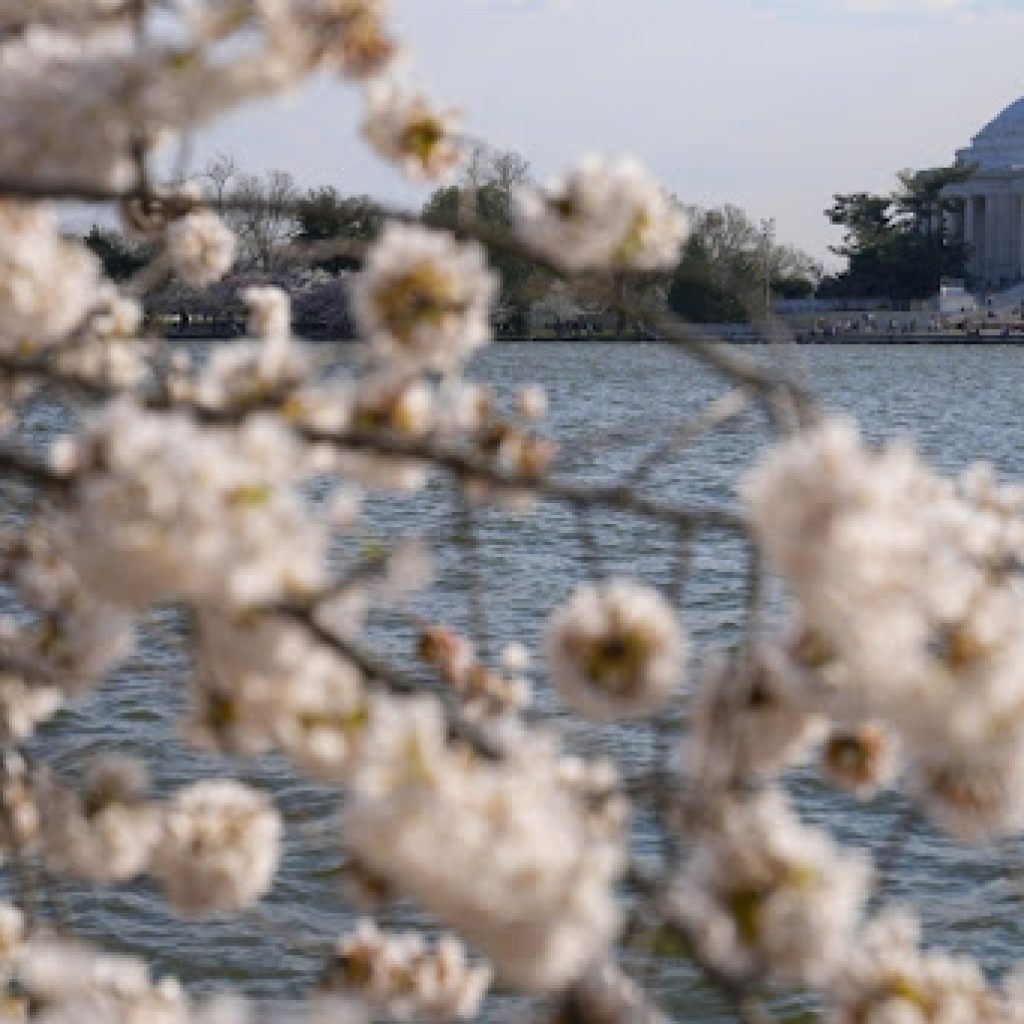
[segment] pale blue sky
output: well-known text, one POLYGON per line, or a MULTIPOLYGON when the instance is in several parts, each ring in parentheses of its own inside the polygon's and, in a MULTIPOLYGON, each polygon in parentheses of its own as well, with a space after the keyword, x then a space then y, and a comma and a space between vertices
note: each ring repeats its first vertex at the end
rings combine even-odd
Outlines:
MULTIPOLYGON (((1024 93, 1024 0, 394 0, 397 21, 412 50, 406 76, 464 114, 467 132, 523 153, 543 179, 586 150, 637 154, 682 199, 703 204, 736 201, 756 217, 776 216, 779 236, 822 256, 837 236, 822 214, 834 191, 889 190, 898 169, 943 164, 1004 106, 1024 93)), ((220 149, 232 151, 247 168, 287 168, 304 184, 332 183, 345 192, 361 192, 417 204, 429 190, 407 188, 396 174, 369 155, 359 140, 360 97, 344 84, 319 82, 295 96, 233 117, 200 137, 197 161, 220 149)))

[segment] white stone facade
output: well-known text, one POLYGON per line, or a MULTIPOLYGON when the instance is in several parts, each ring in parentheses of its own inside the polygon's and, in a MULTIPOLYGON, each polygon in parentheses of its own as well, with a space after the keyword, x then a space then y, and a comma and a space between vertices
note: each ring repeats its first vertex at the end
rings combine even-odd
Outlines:
POLYGON ((957 152, 957 163, 975 165, 978 169, 968 180, 946 187, 944 196, 963 199, 963 210, 948 227, 955 238, 963 238, 971 247, 973 253, 969 269, 977 285, 986 289, 1005 288, 1024 279, 1024 97, 1009 106, 974 137, 971 146, 957 152))

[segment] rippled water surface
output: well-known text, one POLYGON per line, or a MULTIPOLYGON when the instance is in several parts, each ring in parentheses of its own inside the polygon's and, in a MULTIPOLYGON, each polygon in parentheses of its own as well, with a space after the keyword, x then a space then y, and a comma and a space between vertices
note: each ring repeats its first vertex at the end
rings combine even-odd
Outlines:
MULTIPOLYGON (((296 991, 317 973, 315 949, 351 920, 336 883, 341 858, 330 819, 337 801, 330 792, 294 776, 280 760, 231 765, 239 777, 270 788, 292 822, 282 871, 259 915, 222 921, 183 923, 170 916, 147 883, 98 892, 62 889, 77 928, 115 948, 134 949, 192 984, 212 987, 237 983, 256 996, 277 997, 296 991)), ((827 405, 854 413, 872 438, 910 433, 937 464, 954 471, 979 457, 993 461, 1001 473, 1024 478, 1024 429, 1019 392, 1024 378, 1024 347, 868 347, 802 348, 795 357, 827 405)), ((653 344, 534 344, 496 346, 479 359, 472 371, 507 394, 526 382, 545 382, 551 399, 550 432, 563 443, 563 469, 586 480, 614 480, 682 418, 722 389, 678 352, 653 344)), ((39 743, 57 763, 70 769, 85 753, 113 751, 137 753, 147 760, 162 791, 221 769, 222 762, 193 752, 175 740, 184 669, 175 616, 166 611, 150 616, 139 656, 92 700, 65 713, 42 733, 39 743)), ((934 940, 982 955, 988 968, 1000 969, 1021 955, 1021 873, 1011 869, 1024 859, 1018 843, 982 853, 955 846, 916 825, 895 860, 893 892, 918 902, 934 940)), ((480 522, 494 635, 536 646, 545 614, 587 572, 576 517, 562 507, 542 505, 528 518, 488 510, 480 522)), ((370 502, 366 535, 386 540, 415 531, 439 544, 438 584, 417 603, 420 610, 457 626, 467 623, 465 561, 448 543, 458 521, 449 490, 434 485, 416 498, 370 502)), ((764 438, 763 423, 751 414, 698 443, 676 462, 662 466, 647 486, 650 493, 685 502, 728 504, 737 475, 750 463, 764 438)), ((699 539, 693 551, 682 607, 700 655, 734 635, 742 617, 744 570, 740 546, 712 537, 699 539)), ((662 528, 602 513, 587 524, 600 543, 601 569, 667 583, 673 574, 674 539, 662 528)), ((809 772, 796 774, 792 782, 806 816, 831 827, 843 840, 882 850, 902 805, 886 797, 865 809, 825 791, 809 772)), ((713 997, 699 993, 689 973, 664 970, 657 975, 659 994, 693 1019, 712 1019, 723 1011, 713 997)), ((571 741, 620 755, 628 772, 640 772, 649 749, 646 732, 609 727, 571 741)), ((407 655, 409 637, 382 619, 373 632, 396 659, 407 655)), ((559 718, 557 702, 537 679, 537 704, 545 714, 559 718)), ((43 411, 31 425, 41 440, 53 432, 53 418, 43 411)), ((640 822, 638 844, 648 841, 640 822)))

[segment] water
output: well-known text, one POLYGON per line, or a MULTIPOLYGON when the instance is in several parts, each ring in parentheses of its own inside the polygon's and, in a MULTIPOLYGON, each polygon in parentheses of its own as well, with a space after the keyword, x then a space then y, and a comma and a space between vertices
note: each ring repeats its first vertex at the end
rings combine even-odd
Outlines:
MULTIPOLYGON (((181 922, 172 917, 147 882, 91 892, 63 882, 57 889, 77 931, 111 948, 135 951, 199 989, 236 985, 258 997, 277 998, 301 991, 317 974, 319 957, 353 918, 339 893, 338 872, 343 860, 331 822, 337 795, 296 776, 281 759, 229 764, 237 776, 270 789, 291 823, 283 863, 273 890, 257 915, 221 921, 181 922)), ((828 406, 853 412, 873 439, 909 432, 935 463, 951 472, 980 457, 993 461, 1002 475, 1024 476, 1024 422, 1020 417, 1019 389, 1024 377, 1024 350, 1008 346, 934 347, 839 346, 802 349, 798 357, 809 380, 828 406)), ((532 344, 504 344, 483 354, 472 370, 507 396, 526 383, 544 382, 551 398, 550 432, 563 443, 563 470, 586 481, 614 481, 672 425, 722 391, 721 386, 678 352, 655 344, 532 344)), ((95 697, 56 718, 37 741, 57 766, 72 770, 84 754, 106 751, 139 754, 149 762, 160 792, 223 769, 223 761, 193 752, 175 739, 185 665, 174 612, 157 611, 147 618, 141 652, 95 697)), ((1021 938, 1021 884, 1007 866, 1024 861, 1017 843, 982 852, 958 847, 917 824, 898 854, 891 892, 916 902, 925 920, 929 941, 981 956, 987 968, 999 972, 1016 958, 1021 938)), ((566 507, 543 504, 528 518, 488 509, 479 520, 487 579, 497 598, 488 605, 493 635, 522 641, 536 651, 545 615, 586 572, 578 521, 566 507)), ((368 505, 368 525, 352 547, 372 537, 388 541, 414 530, 439 545, 438 584, 416 604, 423 613, 462 628, 468 623, 464 561, 449 541, 459 522, 448 488, 434 486, 414 498, 375 500, 368 505)), ((761 417, 751 412, 694 445, 679 459, 660 467, 645 489, 653 495, 689 503, 730 504, 737 475, 750 464, 765 435, 761 417)), ((735 636, 742 622, 744 563, 740 544, 714 536, 697 539, 681 607, 700 655, 735 636)), ((673 574, 674 539, 665 529, 603 512, 588 524, 600 544, 601 570, 666 584, 673 574)), ((806 771, 793 775, 793 789, 806 818, 829 827, 844 841, 882 850, 903 805, 898 798, 884 797, 864 810, 825 789, 806 771)), ((685 969, 668 964, 652 980, 658 995, 692 1019, 717 1019, 724 1009, 685 969)), ((570 731, 572 744, 619 755, 628 774, 644 771, 648 734, 630 727, 570 731)), ((371 635, 397 659, 408 655, 410 638, 400 625, 378 615, 371 635)), ((40 441, 55 432, 54 413, 43 408, 27 427, 40 441)), ((537 705, 543 715, 559 721, 558 703, 538 678, 537 705)), ((642 849, 652 841, 640 821, 636 841, 642 849)), ((392 920, 408 920, 410 911, 401 908, 392 920)))

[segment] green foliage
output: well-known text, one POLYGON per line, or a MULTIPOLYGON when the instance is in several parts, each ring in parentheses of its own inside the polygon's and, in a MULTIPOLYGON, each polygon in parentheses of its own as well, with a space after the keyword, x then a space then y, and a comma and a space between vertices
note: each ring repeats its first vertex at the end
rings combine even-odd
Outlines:
POLYGON ((120 281, 128 279, 144 266, 148 260, 148 254, 140 248, 131 246, 121 234, 109 229, 104 229, 94 224, 84 239, 85 244, 101 261, 106 275, 113 280, 120 281))
MULTIPOLYGON (((379 208, 371 199, 365 196, 344 197, 332 186, 323 186, 308 191, 297 203, 297 228, 295 240, 302 242, 320 242, 338 239, 365 242, 371 241, 380 231, 383 221, 379 208)), ((326 258, 315 265, 334 273, 358 268, 360 262, 347 254, 326 258)))
POLYGON ((765 275, 770 274, 771 296, 786 298, 804 297, 813 293, 822 271, 820 265, 808 255, 792 247, 774 245, 767 225, 756 225, 742 209, 729 204, 710 210, 690 209, 691 233, 668 289, 668 304, 674 312, 696 323, 744 323, 764 313, 765 275))
POLYGON ((712 277, 712 268, 703 255, 687 252, 673 277, 668 294, 668 306, 677 314, 694 323, 744 323, 750 320, 748 311, 742 302, 732 293, 715 283, 712 277))
POLYGON ((773 297, 779 299, 808 299, 814 296, 815 290, 815 283, 812 279, 797 276, 772 279, 771 288, 773 297))
POLYGON ((932 296, 937 292, 941 277, 967 277, 968 246, 949 238, 942 226, 947 216, 959 210, 961 201, 942 197, 943 188, 971 176, 973 167, 952 166, 899 174, 900 189, 891 195, 881 196, 862 192, 836 195, 833 204, 825 213, 832 223, 844 229, 843 243, 831 250, 848 260, 848 269, 824 282, 820 295, 843 297, 887 297, 895 299, 918 299, 932 296))

